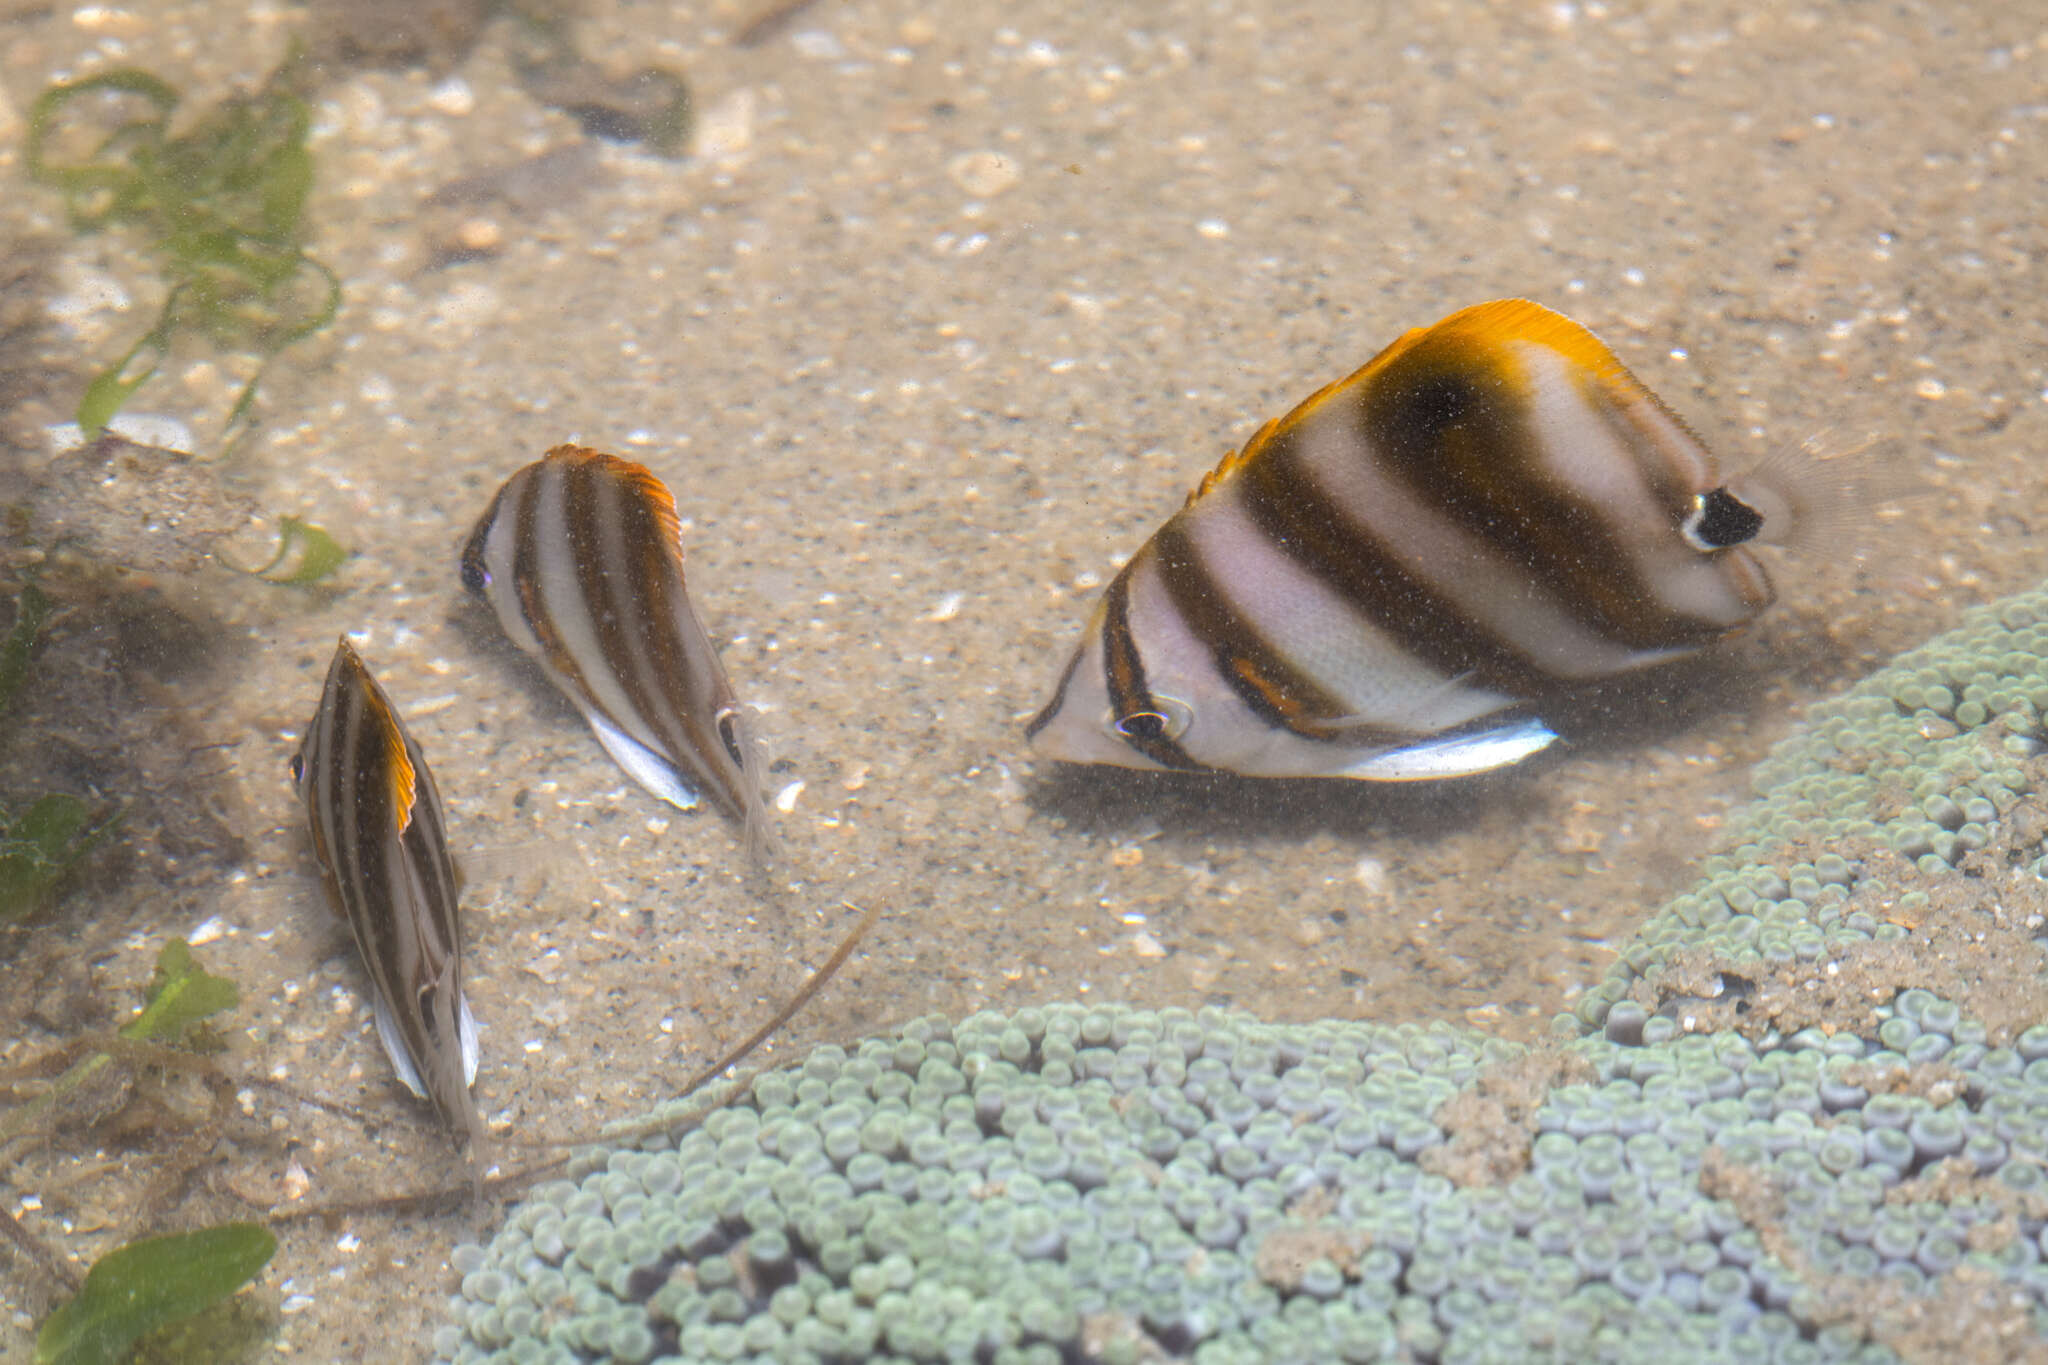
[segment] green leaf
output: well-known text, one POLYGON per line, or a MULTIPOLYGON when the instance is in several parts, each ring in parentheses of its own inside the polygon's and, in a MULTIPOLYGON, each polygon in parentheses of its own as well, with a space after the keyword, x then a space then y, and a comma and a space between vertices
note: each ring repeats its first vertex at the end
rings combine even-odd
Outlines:
POLYGON ((51 608, 50 599, 33 582, 25 584, 18 599, 15 623, 0 646, 0 710, 5 710, 26 678, 32 650, 51 608))
POLYGON ((153 360, 131 377, 126 374, 131 356, 94 376, 83 394, 74 419, 87 440, 96 440, 135 392, 155 374, 158 364, 153 360))
POLYGON ((93 808, 79 797, 58 793, 41 796, 23 813, 0 827, 0 921, 26 914, 38 908, 67 873, 117 825, 118 813, 93 824, 93 808))
POLYGON ((37 1335, 35 1365, 115 1365, 143 1333, 189 1316, 234 1293, 268 1263, 277 1245, 269 1230, 252 1223, 231 1224, 132 1242, 100 1258, 91 1268, 78 1295, 53 1313, 37 1335))
POLYGON ((172 938, 160 952, 146 1004, 138 1016, 120 1029, 121 1036, 175 1043, 189 1026, 214 1013, 237 1006, 239 992, 233 981, 206 973, 193 958, 188 944, 182 938, 172 938))
POLYGON ((121 359, 95 376, 89 383, 77 409, 75 420, 87 440, 97 440, 132 394, 155 374, 168 350, 182 290, 174 290, 153 328, 135 343, 121 359))
POLYGON ((312 585, 331 575, 347 560, 349 552, 320 527, 291 516, 280 517, 279 546, 273 559, 261 567, 245 571, 268 582, 298 586, 312 585), (295 561, 292 554, 295 548, 298 552, 295 561))

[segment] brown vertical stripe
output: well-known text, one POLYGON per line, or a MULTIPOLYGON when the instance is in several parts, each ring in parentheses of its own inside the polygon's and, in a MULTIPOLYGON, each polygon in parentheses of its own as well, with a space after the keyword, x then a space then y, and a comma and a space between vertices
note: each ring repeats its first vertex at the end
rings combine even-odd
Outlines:
MULTIPOLYGON (((1645 579, 1604 512, 1541 468, 1537 435, 1528 424, 1529 399, 1510 378, 1513 358, 1456 333, 1435 342, 1427 338, 1399 358, 1363 393, 1338 397, 1345 409, 1328 417, 1348 423, 1355 439, 1382 458, 1385 470, 1448 520, 1491 544, 1593 632, 1634 649, 1660 649, 1705 641, 1721 634, 1721 627, 1667 609, 1655 582, 1645 579)), ((1642 434, 1608 419, 1627 448, 1642 434)), ((1583 402, 1602 406, 1606 395, 1586 393, 1583 402)), ((1631 458, 1629 475, 1643 477, 1631 458)))
POLYGON ((1353 713, 1349 703, 1326 692, 1318 683, 1295 668, 1234 607, 1176 516, 1155 533, 1151 546, 1161 578, 1174 607, 1192 635, 1210 647, 1216 669, 1251 712, 1269 724, 1310 740, 1353 739, 1352 735, 1328 725, 1353 713))
POLYGON ((1447 677, 1468 675, 1493 690, 1524 696, 1538 695, 1555 684, 1548 674, 1508 643, 1462 615, 1454 600, 1411 572, 1364 528, 1349 520, 1304 466, 1297 431, 1289 428, 1245 467, 1239 487, 1243 505, 1269 540, 1348 601, 1415 656, 1447 677))
POLYGON ((1030 740, 1046 727, 1065 705, 1068 690, 1080 666, 1085 650, 1085 639, 1083 644, 1072 651, 1060 675, 1051 699, 1025 727, 1025 739, 1030 740))
POLYGON ((516 597, 523 620, 540 645, 545 662, 563 676, 569 686, 589 693, 580 665, 565 645, 552 617, 539 560, 539 526, 544 502, 553 495, 554 470, 546 464, 535 464, 517 473, 505 487, 513 496, 514 534, 511 539, 512 565, 510 587, 516 597))
POLYGON ((1105 591, 1103 633, 1105 678, 1118 733, 1129 747, 1163 767, 1184 770, 1201 770, 1208 767, 1191 757, 1176 740, 1163 733, 1167 715, 1146 684, 1144 670, 1129 619, 1129 579, 1145 551, 1141 548, 1140 554, 1123 568, 1105 591), (1163 724, 1159 734, 1148 734, 1138 727, 1126 732, 1124 721, 1147 714, 1159 716, 1163 724))
POLYGON ((554 457, 547 468, 561 471, 563 525, 573 550, 576 602, 589 616, 605 671, 624 693, 632 715, 608 717, 616 727, 674 760, 690 749, 677 727, 677 701, 668 694, 682 685, 669 660, 652 658, 673 633, 650 623, 668 620, 662 575, 646 572, 645 556, 633 553, 646 539, 644 508, 620 495, 617 478, 600 457, 569 459, 554 457))

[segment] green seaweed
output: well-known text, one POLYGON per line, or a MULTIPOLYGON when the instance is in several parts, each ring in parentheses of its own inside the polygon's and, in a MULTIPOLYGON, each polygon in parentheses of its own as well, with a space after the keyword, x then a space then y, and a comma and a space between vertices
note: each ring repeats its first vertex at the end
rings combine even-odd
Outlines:
POLYGON ((119 812, 109 813, 78 796, 52 792, 36 799, 17 815, 0 814, 0 922, 22 917, 41 907, 70 872, 118 825, 119 812))
POLYGON ((349 552, 322 528, 294 516, 279 517, 279 543, 275 556, 264 565, 242 571, 270 583, 297 586, 309 586, 320 582, 335 572, 348 558, 349 552))
POLYGON ((145 1005, 137 1015, 117 1031, 118 1043, 108 1040, 70 1066, 42 1095, 0 1117, 0 1144, 27 1131, 44 1114, 116 1060, 116 1053, 134 1053, 137 1044, 178 1046, 182 1042, 201 1042, 200 1037, 186 1038, 192 1029, 214 1014, 237 1006, 240 992, 231 980, 207 973, 193 957, 189 946, 182 938, 172 938, 160 951, 145 1005))
POLYGON ((72 225, 82 233, 123 226, 140 231, 159 258, 168 293, 156 323, 121 358, 89 381, 76 416, 87 437, 96 437, 134 393, 152 377, 180 333, 198 334, 220 347, 251 349, 261 360, 227 417, 227 429, 236 432, 250 415, 259 381, 270 361, 287 347, 332 323, 341 301, 338 277, 302 250, 304 206, 314 173, 308 141, 312 114, 303 89, 304 63, 295 53, 255 93, 227 98, 175 136, 170 124, 181 95, 167 82, 139 68, 115 70, 45 89, 30 111, 25 160, 31 178, 65 193, 72 225), (52 148, 89 143, 82 157, 58 159, 52 148), (93 128, 93 115, 114 118, 111 128, 93 128))
POLYGON ((143 1010, 119 1031, 123 1037, 176 1043, 188 1028, 215 1013, 237 1006, 239 999, 238 989, 230 979, 209 974, 197 964, 185 939, 173 937, 160 952, 143 1010))
MULTIPOLYGON (((0 801, 0 923, 30 914, 45 904, 61 882, 116 826, 119 816, 75 795, 49 792, 12 812, 0 801)), ((52 609, 51 599, 32 583, 26 583, 18 597, 14 624, 0 644, 0 714, 4 712, 27 680, 35 646, 52 609)))
POLYGON ((77 1295, 50 1315, 37 1335, 36 1365, 99 1365, 120 1360, 141 1336, 166 1324, 192 1316, 234 1293, 261 1270, 275 1252, 276 1239, 266 1228, 249 1222, 229 1224, 130 1242, 95 1261, 77 1295))
POLYGON ((51 609, 50 599, 32 582, 24 585, 17 601, 16 620, 4 640, 0 640, 0 712, 4 712, 26 678, 33 649, 51 609))

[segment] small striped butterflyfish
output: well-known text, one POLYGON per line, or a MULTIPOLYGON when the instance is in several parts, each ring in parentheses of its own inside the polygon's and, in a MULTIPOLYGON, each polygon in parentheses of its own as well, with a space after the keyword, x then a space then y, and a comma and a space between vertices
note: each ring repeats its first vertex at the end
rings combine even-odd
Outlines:
POLYGON ((463 1133, 475 1149, 482 1128, 468 1092, 478 1065, 477 1028, 462 986, 457 874, 448 850, 443 807, 433 776, 390 700, 344 637, 336 649, 318 708, 291 765, 332 906, 348 922, 368 975, 376 1029, 400 1079, 417 1096, 429 1100, 444 1124, 463 1133))
POLYGON ((650 793, 684 810, 697 808, 703 793, 743 825, 748 852, 760 863, 774 851, 760 795, 760 748, 685 585, 679 515, 669 489, 648 468, 599 451, 564 444, 517 472, 500 488, 466 543, 460 562, 463 584, 490 604, 508 637, 530 654, 584 715, 607 753, 650 793))
POLYGON ((1531 301, 1506 300, 1477 305, 1405 334, 1362 367, 1266 425, 1215 470, 1113 577, 1046 705, 1026 728, 1037 752, 1067 762, 1273 776, 1411 780, 1469 775, 1520 761, 1556 739, 1537 709, 1586 684, 1685 655, 1750 621, 1773 600, 1773 587, 1748 542, 1783 543, 1833 517, 1827 476, 1796 458, 1778 458, 1724 483, 1706 446, 1584 327, 1531 301))

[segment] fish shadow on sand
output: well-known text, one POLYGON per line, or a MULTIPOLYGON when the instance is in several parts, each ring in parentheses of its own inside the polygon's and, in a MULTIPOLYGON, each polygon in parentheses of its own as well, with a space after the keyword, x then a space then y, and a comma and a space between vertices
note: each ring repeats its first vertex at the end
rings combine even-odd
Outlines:
POLYGON ((472 671, 475 675, 499 680, 523 694, 530 708, 530 719, 537 723, 562 724, 567 733, 586 734, 589 726, 575 706, 549 678, 538 662, 507 636, 487 603, 466 594, 447 612, 446 621, 472 652, 476 661, 472 671))
POLYGON ((1539 714, 1560 736, 1558 742, 1522 763, 1469 777, 1415 782, 1374 782, 1332 778, 1264 778, 1217 772, 1149 771, 1108 766, 1043 763, 1029 798, 1039 813, 1064 819, 1072 830, 1114 838, 1164 831, 1181 839, 1245 844, 1326 834, 1357 844, 1387 838, 1429 843, 1505 818, 1544 816, 1554 792, 1545 774, 1569 760, 1624 763, 1632 755, 1657 745, 1707 743, 1733 720, 1758 711, 1778 672, 1768 659, 1730 652, 1680 660, 1653 671, 1604 682, 1542 707, 1539 714))

